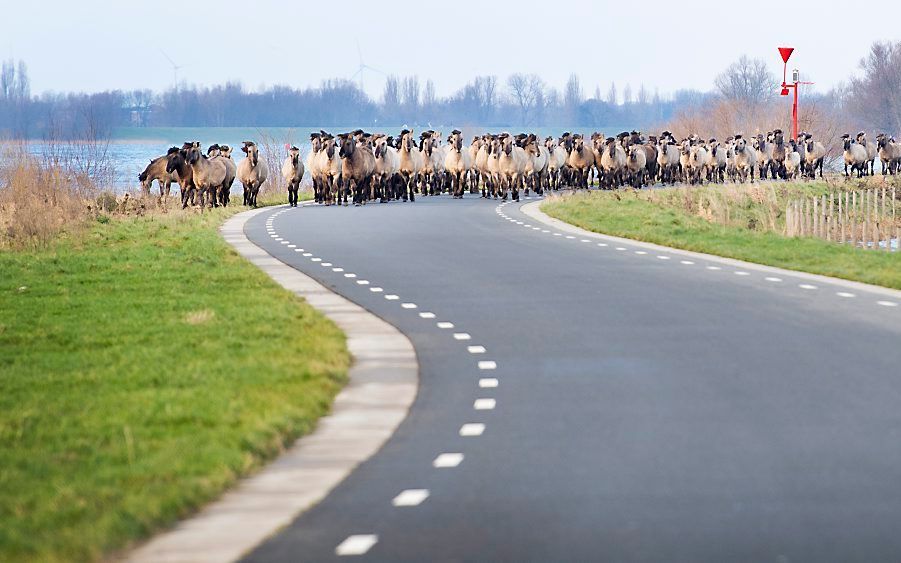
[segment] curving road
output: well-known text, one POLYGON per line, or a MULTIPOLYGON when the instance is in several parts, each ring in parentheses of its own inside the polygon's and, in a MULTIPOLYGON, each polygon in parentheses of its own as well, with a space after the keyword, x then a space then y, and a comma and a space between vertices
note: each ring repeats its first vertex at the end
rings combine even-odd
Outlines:
POLYGON ((699 258, 555 230, 523 214, 519 205, 438 197, 358 208, 307 207, 262 214, 246 225, 246 235, 273 255, 398 327, 413 342, 420 365, 420 392, 408 417, 384 448, 355 471, 322 502, 247 556, 248 561, 326 561, 352 555, 372 561, 901 561, 901 306, 876 292, 699 258))

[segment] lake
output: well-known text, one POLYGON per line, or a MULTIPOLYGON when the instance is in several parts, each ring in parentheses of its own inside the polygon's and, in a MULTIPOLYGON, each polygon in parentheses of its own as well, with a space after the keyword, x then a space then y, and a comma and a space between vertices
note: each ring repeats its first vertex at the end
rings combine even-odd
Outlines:
MULTIPOLYGON (((186 128, 167 127, 163 128, 119 128, 114 130, 108 151, 109 156, 115 169, 114 188, 119 191, 140 188, 137 177, 152 159, 165 154, 170 147, 182 145, 185 141, 200 141, 205 148, 214 143, 229 145, 234 149, 233 158, 239 162, 243 157, 240 149, 243 141, 250 140, 256 142, 262 151, 279 151, 278 161, 282 160, 286 154, 286 146, 296 145, 300 147, 304 160, 310 151, 310 134, 319 131, 320 127, 290 128, 261 128, 257 127, 237 128, 224 127, 186 128)), ((550 135, 557 136, 567 130, 589 135, 594 131, 583 128, 548 127, 532 128, 510 127, 459 127, 467 139, 480 133, 508 131, 514 133, 527 130, 543 137, 550 135)), ((363 128, 368 132, 383 132, 396 135, 405 125, 379 127, 375 126, 363 128)), ((31 141, 26 144, 30 153, 40 155, 49 149, 48 145, 40 141, 31 141)), ((414 127, 415 131, 431 129, 441 131, 445 137, 453 130, 455 126, 424 126, 414 127)), ((334 134, 355 130, 357 126, 322 128, 334 134)), ((601 130, 610 135, 629 129, 621 127, 606 127, 601 130)))

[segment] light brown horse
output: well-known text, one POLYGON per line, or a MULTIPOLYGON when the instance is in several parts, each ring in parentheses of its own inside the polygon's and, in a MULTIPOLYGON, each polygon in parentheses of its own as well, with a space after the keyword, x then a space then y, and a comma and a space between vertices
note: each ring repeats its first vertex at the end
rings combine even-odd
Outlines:
POLYGON ((179 181, 175 173, 167 171, 167 167, 169 156, 168 154, 150 160, 150 163, 138 177, 145 197, 149 197, 151 188, 154 181, 158 182, 160 189, 160 197, 169 196, 171 184, 179 181))

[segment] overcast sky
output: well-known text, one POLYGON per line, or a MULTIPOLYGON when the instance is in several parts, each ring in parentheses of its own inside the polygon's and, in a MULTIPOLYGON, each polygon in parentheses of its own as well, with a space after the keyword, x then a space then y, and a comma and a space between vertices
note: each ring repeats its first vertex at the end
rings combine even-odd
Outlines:
MULTIPOLYGON (((97 0, 4 2, 0 55, 27 61, 33 92, 150 88, 157 91, 173 85, 173 71, 163 51, 183 67, 178 78, 190 84, 210 85, 236 79, 252 90, 264 85, 309 86, 331 77, 351 77, 358 68, 357 40, 361 46, 365 63, 393 75, 418 74, 423 83, 431 77, 440 96, 454 92, 476 74, 496 74, 504 81, 511 72, 537 73, 551 86, 561 90, 570 72, 579 74, 586 95, 592 95, 597 84, 605 96, 611 81, 621 90, 630 83, 635 93, 641 84, 662 94, 684 88, 711 89, 716 75, 742 54, 766 59, 781 77, 782 65, 775 47, 786 44, 797 49, 790 63, 823 92, 858 70, 856 65, 874 39, 901 40, 901 2, 857 3, 868 15, 865 26, 855 25, 862 13, 848 14, 849 2, 784 0, 665 2, 608 1, 522 0, 508 3, 495 0, 345 1, 275 1, 271 0, 144 2, 97 0)), ((380 97, 385 78, 370 70, 364 74, 365 89, 375 97, 380 97)))

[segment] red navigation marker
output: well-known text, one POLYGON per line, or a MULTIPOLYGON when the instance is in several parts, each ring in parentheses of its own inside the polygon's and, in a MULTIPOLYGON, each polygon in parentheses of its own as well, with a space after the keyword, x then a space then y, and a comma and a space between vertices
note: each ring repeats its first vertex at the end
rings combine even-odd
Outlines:
POLYGON ((779 47, 778 49, 782 58, 783 62, 787 64, 788 61, 794 50, 794 48, 788 47, 779 47))

